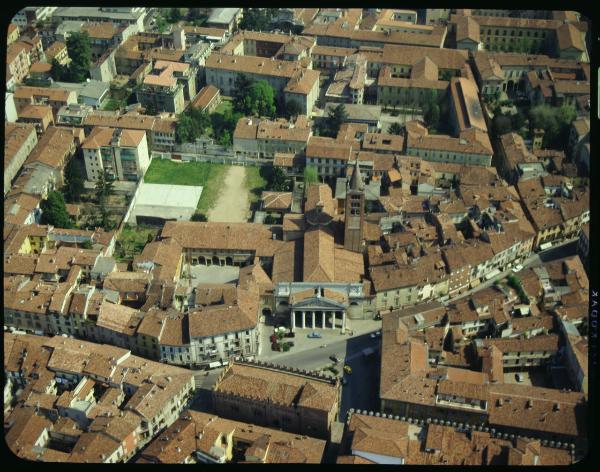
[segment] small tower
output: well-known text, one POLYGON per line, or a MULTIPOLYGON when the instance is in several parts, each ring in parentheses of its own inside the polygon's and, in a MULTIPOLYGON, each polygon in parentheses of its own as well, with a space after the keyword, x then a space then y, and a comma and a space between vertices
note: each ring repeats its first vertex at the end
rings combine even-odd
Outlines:
POLYGON ((359 162, 357 157, 353 172, 346 192, 345 215, 344 244, 345 249, 356 252, 362 252, 363 229, 365 201, 364 185, 359 168, 359 162))
POLYGON ((174 49, 179 50, 186 50, 186 39, 185 32, 182 28, 178 28, 173 31, 173 37, 174 49))

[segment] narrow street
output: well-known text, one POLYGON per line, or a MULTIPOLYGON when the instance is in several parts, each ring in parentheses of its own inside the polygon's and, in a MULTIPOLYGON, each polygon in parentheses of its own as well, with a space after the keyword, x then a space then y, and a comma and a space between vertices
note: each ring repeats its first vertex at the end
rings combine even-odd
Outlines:
MULTIPOLYGON (((577 243, 578 239, 572 239, 541 252, 536 253, 531 256, 522 264, 524 269, 542 266, 545 263, 570 257, 577 254, 577 243)), ((512 273, 511 268, 499 274, 495 277, 487 281, 483 282, 476 287, 465 292, 444 302, 446 304, 459 300, 479 291, 492 286, 496 280, 500 280, 506 277, 512 273)))

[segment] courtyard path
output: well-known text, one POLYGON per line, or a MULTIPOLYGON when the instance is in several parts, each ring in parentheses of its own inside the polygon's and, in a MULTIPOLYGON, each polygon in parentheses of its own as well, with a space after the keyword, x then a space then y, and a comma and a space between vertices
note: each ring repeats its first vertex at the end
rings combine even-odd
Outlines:
POLYGON ((212 222, 247 222, 246 216, 249 208, 249 199, 248 191, 244 184, 246 173, 246 168, 242 166, 231 166, 227 173, 223 183, 224 187, 215 206, 208 212, 207 219, 212 222))

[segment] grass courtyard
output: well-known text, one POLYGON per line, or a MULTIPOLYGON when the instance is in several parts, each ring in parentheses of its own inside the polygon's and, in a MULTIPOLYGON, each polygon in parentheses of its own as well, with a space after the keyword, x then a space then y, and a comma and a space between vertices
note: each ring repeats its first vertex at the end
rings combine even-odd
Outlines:
POLYGON ((167 160, 154 159, 145 174, 144 181, 148 183, 163 184, 203 186, 202 194, 197 207, 198 212, 205 214, 213 207, 218 198, 223 185, 223 181, 230 166, 222 164, 205 163, 195 162, 186 162, 178 163, 167 160))
POLYGON ((155 238, 159 230, 158 228, 147 227, 140 225, 134 227, 127 224, 125 224, 117 240, 115 250, 115 257, 118 262, 122 262, 132 260, 134 256, 140 254, 147 243, 151 240, 155 238))
POLYGON ((231 111, 232 109, 232 102, 229 98, 229 100, 223 97, 223 99, 221 103, 215 108, 214 113, 219 113, 224 115, 227 110, 231 111))
POLYGON ((248 196, 250 204, 257 202, 260 198, 262 191, 265 189, 267 182, 260 174, 260 167, 254 166, 247 166, 246 169, 246 175, 244 183, 249 192, 249 196, 248 196))

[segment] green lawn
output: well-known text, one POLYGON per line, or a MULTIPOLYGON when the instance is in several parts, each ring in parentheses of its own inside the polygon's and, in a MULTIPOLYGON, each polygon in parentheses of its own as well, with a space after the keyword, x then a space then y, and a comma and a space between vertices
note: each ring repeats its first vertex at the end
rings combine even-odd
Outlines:
POLYGON ((104 102, 102 106, 102 110, 114 111, 125 107, 126 106, 126 102, 121 100, 117 100, 110 98, 104 102))
POLYGON ((222 100, 222 101, 217 107, 214 111, 214 113, 218 113, 223 114, 228 110, 232 110, 232 102, 228 100, 222 100))
POLYGON ((154 159, 148 169, 144 178, 145 182, 150 183, 180 185, 185 185, 204 186, 198 205, 198 212, 206 214, 209 209, 213 207, 217 200, 221 189, 226 172, 230 166, 222 164, 202 163, 197 162, 177 163, 167 160, 154 159))
POLYGON ((267 183, 265 179, 260 175, 260 167, 256 166, 246 166, 246 172, 245 185, 249 192, 249 199, 251 204, 259 200, 261 194, 265 187, 267 183))
POLYGON ((125 225, 116 243, 115 252, 115 257, 118 262, 121 262, 133 259, 134 256, 140 254, 145 246, 148 242, 149 236, 155 237, 160 229, 142 226, 135 226, 125 225))

